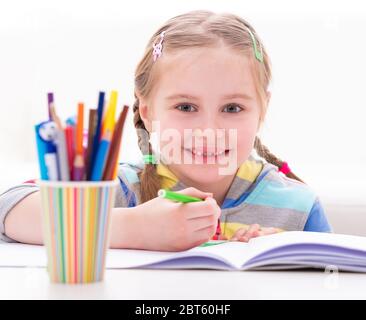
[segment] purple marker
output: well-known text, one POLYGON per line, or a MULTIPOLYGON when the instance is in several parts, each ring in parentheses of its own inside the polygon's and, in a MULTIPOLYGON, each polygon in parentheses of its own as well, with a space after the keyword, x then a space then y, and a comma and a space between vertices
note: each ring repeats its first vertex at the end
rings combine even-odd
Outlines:
POLYGON ((54 103, 54 96, 52 92, 51 92, 47 94, 48 101, 48 105, 49 119, 52 120, 51 111, 51 107, 54 103))

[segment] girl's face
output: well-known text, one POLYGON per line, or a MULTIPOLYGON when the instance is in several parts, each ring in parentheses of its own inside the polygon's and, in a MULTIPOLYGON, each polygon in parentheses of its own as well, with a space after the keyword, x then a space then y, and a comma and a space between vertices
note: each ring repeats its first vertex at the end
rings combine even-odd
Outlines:
POLYGON ((161 156, 166 159, 174 157, 174 163, 168 163, 169 167, 183 182, 198 182, 202 184, 217 182, 229 175, 233 175, 242 162, 246 160, 251 152, 259 125, 260 115, 260 105, 257 97, 249 59, 244 55, 224 46, 218 48, 187 49, 177 54, 164 54, 157 60, 158 66, 156 81, 148 101, 140 100, 140 113, 147 129, 151 132, 153 121, 158 124, 161 156), (228 170, 221 170, 226 167, 232 168, 228 170))

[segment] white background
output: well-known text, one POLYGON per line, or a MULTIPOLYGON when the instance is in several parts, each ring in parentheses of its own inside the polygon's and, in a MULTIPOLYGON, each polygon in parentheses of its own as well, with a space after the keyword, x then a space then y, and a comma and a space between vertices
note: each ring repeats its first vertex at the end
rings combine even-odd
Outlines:
MULTIPOLYGON (((262 135, 264 143, 278 156, 288 161, 293 170, 316 190, 330 209, 345 206, 357 206, 360 217, 366 215, 366 200, 365 175, 366 150, 364 140, 366 133, 365 119, 366 29, 366 10, 360 1, 230 1, 168 1, 164 0, 138 1, 90 0, 86 1, 0 0, 0 191, 10 185, 38 176, 33 126, 47 117, 46 92, 55 91, 57 109, 63 119, 75 112, 78 101, 85 101, 87 108, 96 107, 98 91, 118 89, 120 105, 133 103, 133 78, 134 70, 152 33, 165 21, 173 16, 194 9, 203 9, 221 12, 232 12, 245 18, 254 26, 268 50, 273 66, 272 100, 262 135)), ((136 137, 130 113, 121 151, 121 160, 131 160, 138 156, 136 137)), ((346 211, 339 209, 333 219, 350 223, 346 211)))

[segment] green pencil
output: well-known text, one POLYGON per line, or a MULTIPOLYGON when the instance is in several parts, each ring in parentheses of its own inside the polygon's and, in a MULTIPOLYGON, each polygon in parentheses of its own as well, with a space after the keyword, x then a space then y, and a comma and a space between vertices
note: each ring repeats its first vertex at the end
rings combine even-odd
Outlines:
POLYGON ((203 199, 198 198, 182 194, 168 190, 162 189, 161 188, 158 192, 158 196, 164 198, 175 201, 184 203, 193 202, 203 201, 203 199))

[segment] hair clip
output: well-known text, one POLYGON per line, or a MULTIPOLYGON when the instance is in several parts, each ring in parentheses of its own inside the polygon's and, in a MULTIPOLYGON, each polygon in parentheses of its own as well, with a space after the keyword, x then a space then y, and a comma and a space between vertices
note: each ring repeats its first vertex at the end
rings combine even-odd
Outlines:
POLYGON ((263 63, 263 53, 261 45, 260 47, 260 51, 258 50, 256 40, 254 35, 250 29, 248 27, 247 30, 252 40, 253 47, 255 54, 256 59, 262 63, 263 63))
POLYGON ((158 43, 154 43, 153 46, 153 56, 154 62, 161 56, 162 52, 162 44, 164 39, 165 33, 167 31, 162 31, 160 35, 160 41, 158 43))
POLYGON ((156 159, 154 155, 152 154, 147 154, 143 155, 143 160, 145 164, 156 164, 156 159))
POLYGON ((283 162, 280 168, 279 167, 279 172, 281 172, 286 175, 291 172, 291 169, 289 167, 287 162, 283 162))

